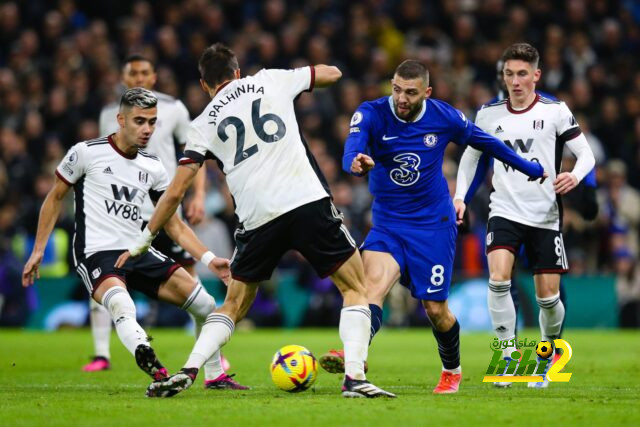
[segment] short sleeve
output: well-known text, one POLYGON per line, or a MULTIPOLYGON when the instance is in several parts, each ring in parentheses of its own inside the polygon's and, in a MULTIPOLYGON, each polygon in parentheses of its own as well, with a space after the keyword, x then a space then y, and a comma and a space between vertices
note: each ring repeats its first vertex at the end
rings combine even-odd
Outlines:
POLYGON ((566 142, 580 135, 581 131, 575 118, 564 102, 560 102, 559 107, 559 113, 557 117, 556 130, 556 134, 559 141, 566 142))
POLYGON ((269 79, 273 81, 275 85, 279 88, 279 92, 288 94, 292 98, 294 98, 304 91, 312 91, 315 83, 315 68, 312 66, 286 70, 278 69, 271 69, 263 71, 269 79))
POLYGON ((186 137, 186 145, 184 151, 184 156, 179 160, 179 164, 182 165, 193 163, 197 163, 202 164, 206 159, 211 157, 209 154, 208 141, 192 122, 187 128, 186 137))
POLYGON ((180 145, 186 144, 187 138, 190 122, 190 118, 189 113, 185 105, 180 101, 176 99, 176 125, 174 131, 174 136, 180 145))
MULTIPOLYGON (((169 175, 163 165, 161 161, 158 161, 158 165, 153 178, 153 182, 151 184, 151 190, 153 191, 163 193, 169 186, 169 175)), ((148 192, 151 193, 151 191, 148 192)))
POLYGON ((84 150, 86 146, 84 143, 78 143, 69 149, 62 161, 58 165, 55 172, 58 177, 67 184, 71 186, 75 184, 81 177, 85 175, 86 167, 86 162, 84 150))

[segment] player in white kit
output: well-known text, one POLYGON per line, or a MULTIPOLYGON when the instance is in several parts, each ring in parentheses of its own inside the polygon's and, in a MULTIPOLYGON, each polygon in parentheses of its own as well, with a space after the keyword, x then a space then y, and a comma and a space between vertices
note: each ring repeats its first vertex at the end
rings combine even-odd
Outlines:
MULTIPOLYGON (((153 248, 143 256, 118 267, 114 265, 122 250, 130 246, 140 235, 143 222, 142 210, 145 200, 157 201, 170 182, 160 160, 144 150, 153 133, 157 117, 157 99, 153 93, 143 88, 132 88, 123 94, 117 119, 120 127, 117 132, 108 136, 75 144, 56 169, 56 182, 41 207, 34 249, 24 268, 22 280, 24 286, 30 286, 38 276, 38 269, 42 260, 44 248, 62 207, 62 200, 72 187, 75 200, 75 231, 73 241, 73 252, 76 271, 93 299, 107 308, 114 322, 117 333, 124 346, 133 354, 139 367, 154 379, 166 377, 168 373, 158 360, 144 331, 136 321, 136 309, 127 289, 135 289, 154 299, 158 299, 177 305, 194 316, 199 331, 207 317, 215 308, 215 301, 197 281, 178 264, 153 248)), ((170 236, 193 256, 204 261, 210 269, 223 280, 229 280, 229 261, 212 255, 191 230, 177 215, 173 215, 165 227, 170 236)), ((218 365, 220 381, 229 382, 228 377, 218 365)))
MULTIPOLYGON (((168 95, 158 92, 154 92, 158 100, 158 118, 154 132, 146 150, 160 159, 167 172, 170 180, 174 175, 177 167, 176 144, 182 149, 186 141, 186 132, 190 122, 189 113, 182 102, 168 95)), ((90 322, 95 351, 93 360, 82 368, 89 372, 110 369, 110 352, 111 320, 110 315, 103 306, 90 299, 90 322)), ((140 87, 150 90, 154 87, 157 77, 153 64, 149 59, 140 55, 131 55, 124 61, 122 69, 122 82, 127 88, 140 87)), ((161 231, 153 243, 154 248, 164 255, 175 260, 189 272, 194 278, 199 279, 195 270, 195 260, 182 248, 169 238, 165 231, 161 231)), ((192 225, 197 225, 204 217, 205 173, 204 167, 197 175, 193 185, 193 196, 187 207, 186 216, 192 225)), ((116 117, 119 110, 119 104, 114 102, 104 107, 100 115, 100 135, 108 135, 118 130, 116 117)), ((148 199, 144 204, 142 213, 144 221, 148 221, 153 211, 153 205, 148 199)), ((205 387, 210 388, 217 388, 221 383, 210 381, 214 378, 205 378, 205 387)), ((225 371, 229 369, 229 362, 220 354, 220 363, 225 371)))
POLYGON ((217 44, 206 49, 199 62, 202 87, 213 98, 201 115, 192 122, 187 139, 187 146, 174 180, 157 207, 140 241, 121 256, 120 262, 144 252, 156 232, 174 212, 202 162, 207 158, 215 158, 226 175, 227 183, 234 199, 240 226, 236 232, 236 248, 231 264, 232 277, 223 306, 210 316, 189 358, 181 371, 167 380, 152 382, 147 391, 149 396, 168 397, 190 387, 204 361, 230 339, 236 322, 244 317, 255 298, 259 282, 268 279, 280 258, 287 250, 294 249, 302 253, 321 277, 330 276, 343 295, 344 301, 338 332, 345 346, 345 377, 341 393, 346 397, 396 397, 365 380, 364 365, 367 355, 371 316, 367 301, 362 263, 354 241, 343 224, 341 215, 332 203, 328 187, 302 137, 296 121, 293 100, 303 92, 334 83, 342 76, 336 67, 319 65, 290 70, 262 70, 253 76, 241 78, 237 60, 233 52, 223 45, 217 44))
MULTIPOLYGON (((566 273, 569 269, 561 232, 562 218, 562 205, 560 196, 572 190, 593 168, 595 161, 591 150, 574 117, 564 102, 550 100, 536 93, 535 86, 542 72, 538 67, 539 55, 536 49, 527 43, 510 45, 503 54, 503 76, 509 95, 506 99, 484 107, 478 112, 476 123, 480 128, 502 140, 524 158, 540 162, 551 178, 541 183, 528 181, 505 164, 495 161, 492 182, 494 190, 490 197, 490 210, 486 241, 490 277, 488 295, 488 303, 494 329, 500 341, 515 339, 516 314, 510 292, 512 268, 523 244, 533 272, 537 302, 540 308, 539 320, 542 340, 552 342, 559 337, 564 316, 564 307, 559 298, 560 275, 566 273), (562 154, 565 145, 576 155, 577 161, 572 171, 561 171, 562 154)), ((454 203, 459 222, 465 211, 464 198, 475 173, 480 152, 468 146, 460 162, 454 203)), ((504 349, 504 358, 509 364, 514 347, 504 349)), ((529 383, 529 387, 547 387, 546 377, 544 382, 529 383)), ((505 381, 495 386, 510 386, 511 382, 505 381)))

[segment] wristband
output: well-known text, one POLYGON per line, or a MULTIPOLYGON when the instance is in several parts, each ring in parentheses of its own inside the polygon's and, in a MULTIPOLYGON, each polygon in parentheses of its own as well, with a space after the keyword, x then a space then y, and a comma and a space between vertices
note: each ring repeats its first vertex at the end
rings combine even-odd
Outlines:
POLYGON ((200 261, 206 266, 208 266, 212 260, 216 257, 214 253, 211 251, 207 251, 201 256, 200 261))

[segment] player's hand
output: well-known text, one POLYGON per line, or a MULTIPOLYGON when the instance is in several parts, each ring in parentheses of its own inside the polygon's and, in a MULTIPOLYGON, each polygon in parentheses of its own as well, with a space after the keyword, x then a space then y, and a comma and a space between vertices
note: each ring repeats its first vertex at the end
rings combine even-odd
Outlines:
POLYGON ((208 265, 209 270, 211 271, 222 280, 227 287, 231 278, 230 269, 230 261, 225 258, 215 257, 208 265))
POLYGON ((546 179, 549 176, 547 172, 543 172, 543 175, 540 177, 529 177, 528 181, 537 181, 538 179, 540 180, 540 184, 542 184, 546 179))
POLYGON ((40 278, 39 267, 42 261, 43 255, 42 253, 34 251, 31 255, 24 267, 22 275, 22 286, 27 287, 33 285, 36 278, 38 279, 40 278))
POLYGON ((205 195, 195 195, 190 199, 187 205, 185 214, 190 224, 194 225, 198 225, 204 219, 205 213, 205 195))
POLYGON ((554 189, 557 194, 563 195, 567 193, 573 189, 578 185, 578 179, 573 173, 569 172, 564 172, 559 174, 554 182, 554 189))
POLYGON ((153 241, 157 235, 157 232, 152 234, 147 226, 126 251, 119 256, 114 265, 114 267, 118 268, 122 268, 127 260, 131 257, 136 257, 143 254, 147 252, 153 241))
POLYGON ((131 256, 131 254, 129 250, 127 250, 120 255, 116 261, 117 262, 113 265, 117 268, 122 268, 126 262, 131 256))
POLYGON ((463 200, 457 199, 453 201, 453 202, 456 214, 456 224, 460 226, 463 222, 464 214, 466 209, 466 205, 463 200))
POLYGON ((365 154, 359 153, 353 160, 351 166, 351 172, 358 174, 365 174, 372 169, 375 165, 375 163, 371 157, 365 154))

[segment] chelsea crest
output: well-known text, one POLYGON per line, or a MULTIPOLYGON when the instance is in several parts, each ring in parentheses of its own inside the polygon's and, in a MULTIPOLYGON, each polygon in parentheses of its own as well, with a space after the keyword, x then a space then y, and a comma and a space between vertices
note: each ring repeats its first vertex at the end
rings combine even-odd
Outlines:
POLYGON ((430 148, 435 146, 437 144, 438 138, 436 134, 431 133, 424 135, 423 141, 426 146, 430 148))

